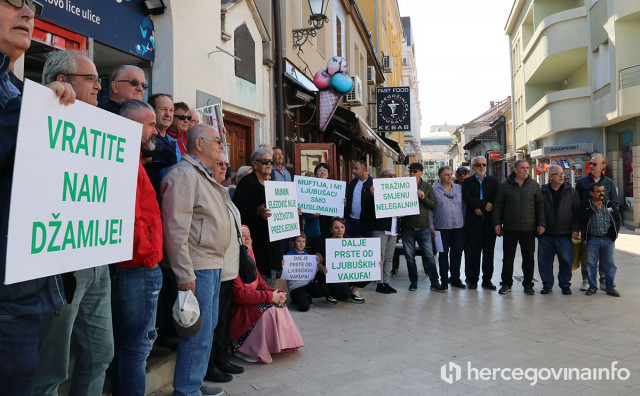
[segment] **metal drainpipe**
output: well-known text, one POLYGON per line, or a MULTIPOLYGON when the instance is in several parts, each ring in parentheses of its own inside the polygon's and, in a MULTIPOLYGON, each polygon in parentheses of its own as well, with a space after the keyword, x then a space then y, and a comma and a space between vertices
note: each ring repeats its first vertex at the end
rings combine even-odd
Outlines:
POLYGON ((376 41, 376 46, 375 50, 376 56, 379 56, 379 43, 378 16, 378 0, 375 0, 375 21, 376 41))
POLYGON ((284 146, 285 139, 284 130, 284 118, 283 79, 283 71, 282 42, 281 25, 280 2, 279 0, 272 0, 273 13, 274 17, 274 30, 275 52, 275 78, 276 82, 275 93, 276 106, 275 113, 275 122, 277 139, 276 144, 283 149, 283 153, 285 162, 286 164, 286 150, 284 146))

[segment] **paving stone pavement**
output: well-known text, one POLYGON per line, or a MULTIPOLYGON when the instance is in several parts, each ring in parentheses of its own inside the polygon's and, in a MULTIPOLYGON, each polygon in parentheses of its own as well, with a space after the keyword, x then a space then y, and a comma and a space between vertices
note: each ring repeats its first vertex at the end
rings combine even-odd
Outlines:
MULTIPOLYGON (((246 367, 245 373, 235 376, 231 383, 219 384, 229 395, 389 395, 412 394, 483 395, 531 394, 538 395, 578 394, 583 395, 617 395, 640 394, 640 242, 640 236, 625 230, 616 243, 617 285, 622 297, 613 298, 600 291, 595 296, 586 296, 579 290, 581 278, 579 271, 574 271, 573 295, 563 296, 556 284, 550 295, 540 295, 541 283, 536 281, 534 297, 525 295, 521 285, 514 283, 513 293, 503 295, 480 288, 476 290, 451 289, 445 294, 430 292, 428 280, 421 279, 418 290, 410 293, 405 263, 401 258, 399 275, 390 282, 399 292, 391 295, 375 293, 375 284, 364 289, 365 304, 340 303, 333 307, 318 299, 307 313, 290 310, 305 340, 305 347, 297 351, 274 356, 273 363, 269 365, 233 361, 246 367), (534 369, 539 369, 541 379, 533 386, 530 380, 504 380, 498 372, 495 380, 475 379, 483 368, 522 368, 531 379, 534 369), (449 384, 441 378, 441 367, 450 361, 462 367, 460 380, 449 384), (586 380, 586 369, 611 369, 613 363, 617 371, 614 380, 586 380), (562 368, 575 368, 572 380, 545 379, 562 368), (473 368, 468 378, 468 363, 473 368)), ((493 283, 499 285, 502 254, 501 239, 496 244, 496 266, 493 283)), ((171 395, 170 385, 152 395, 159 396, 171 395)), ((514 275, 521 275, 517 256, 514 275)))

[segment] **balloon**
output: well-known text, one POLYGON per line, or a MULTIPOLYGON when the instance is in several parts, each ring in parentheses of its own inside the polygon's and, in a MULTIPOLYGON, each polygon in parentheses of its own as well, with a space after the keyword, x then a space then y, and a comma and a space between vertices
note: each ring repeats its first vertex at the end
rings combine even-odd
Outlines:
POLYGON ((330 83, 331 77, 327 72, 326 70, 319 70, 315 75, 313 79, 314 85, 320 90, 328 88, 330 83))
POLYGON ((337 73, 341 72, 342 73, 346 73, 348 64, 345 58, 337 56, 333 56, 335 57, 330 58, 327 64, 327 72, 332 76, 337 73))
POLYGON ((353 80, 348 74, 344 73, 335 73, 331 78, 331 85, 338 93, 345 94, 351 91, 353 87, 353 80))

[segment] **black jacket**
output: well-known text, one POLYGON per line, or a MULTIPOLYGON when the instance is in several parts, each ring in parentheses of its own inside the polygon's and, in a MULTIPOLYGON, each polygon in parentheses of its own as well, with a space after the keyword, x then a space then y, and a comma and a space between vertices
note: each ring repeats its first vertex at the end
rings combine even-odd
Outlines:
MULTIPOLYGON (((614 242, 617 238, 621 227, 622 219, 617 205, 612 201, 605 199, 602 204, 605 205, 610 216, 611 222, 607 235, 614 242)), ((580 220, 582 231, 582 238, 585 243, 587 242, 589 237, 588 228, 591 217, 595 213, 595 208, 591 199, 582 201, 579 211, 580 220)))
MULTIPOLYGON (((9 285, 4 285, 7 245, 10 199, 11 195, 19 118, 22 101, 20 96, 10 100, 4 107, 0 104, 0 315, 19 315, 38 314, 57 311, 65 303, 63 282, 59 275, 46 277, 17 283, 9 285)), ((22 92, 22 83, 10 73, 9 77, 17 88, 22 92)), ((5 56, 0 52, 0 64, 5 56)), ((73 287, 69 291, 69 295, 73 296, 73 287)), ((0 69, 0 74, 6 72, 0 69)), ((74 278, 71 275, 70 284, 74 278)))
POLYGON ((555 214, 552 194, 553 192, 550 183, 542 185, 541 189, 544 201, 544 208, 546 223, 545 235, 554 236, 570 236, 571 232, 580 232, 580 222, 577 214, 580 204, 580 200, 577 191, 567 183, 561 186, 560 197, 557 212, 555 214))
POLYGON ((538 226, 546 226, 546 221, 544 213, 544 203, 539 185, 536 181, 529 177, 520 186, 515 179, 515 172, 512 172, 502 184, 496 198, 492 216, 493 226, 502 225, 504 231, 513 232, 535 232, 538 226))
POLYGON ((487 224, 491 227, 491 212, 486 212, 486 206, 488 202, 495 206, 495 199, 498 193, 500 186, 498 179, 486 174, 482 184, 483 199, 480 199, 480 192, 481 184, 474 175, 466 178, 463 184, 463 199, 466 205, 465 222, 465 228, 469 229, 473 229, 475 224, 484 218, 489 218, 487 224), (482 216, 477 215, 474 210, 479 208, 482 212, 482 216))
MULTIPOLYGON (((361 195, 361 207, 360 222, 370 222, 375 220, 375 213, 374 198, 370 191, 373 184, 373 178, 370 175, 363 183, 361 195)), ((344 212, 345 219, 350 218, 354 189, 358 182, 358 178, 354 178, 347 186, 346 199, 346 204, 344 212)))

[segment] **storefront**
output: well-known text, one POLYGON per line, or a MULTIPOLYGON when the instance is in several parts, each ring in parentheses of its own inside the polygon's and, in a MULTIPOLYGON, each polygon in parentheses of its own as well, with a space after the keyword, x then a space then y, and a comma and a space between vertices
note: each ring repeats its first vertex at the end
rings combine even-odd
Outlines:
POLYGON ((640 176, 638 169, 640 165, 640 130, 640 117, 635 117, 607 128, 607 145, 608 173, 613 179, 618 191, 621 212, 626 226, 636 230, 640 229, 640 184, 638 180, 640 176))
POLYGON ((155 38, 153 22, 145 15, 147 11, 142 0, 133 0, 122 3, 115 0, 103 0, 99 1, 83 0, 66 1, 58 0, 42 0, 43 12, 41 17, 35 20, 35 26, 31 46, 24 56, 24 77, 40 83, 46 54, 54 49, 88 51, 93 58, 102 81, 101 99, 109 96, 111 71, 117 66, 124 64, 137 65, 145 71, 148 85, 151 81, 151 64, 155 56, 155 38))
POLYGON ((575 187, 577 180, 588 173, 589 161, 594 150, 593 143, 587 142, 581 142, 564 145, 548 146, 536 149, 530 152, 530 158, 537 161, 535 165, 537 172, 536 172, 538 183, 543 184, 548 182, 548 165, 558 165, 563 168, 565 175, 565 181, 575 187))

